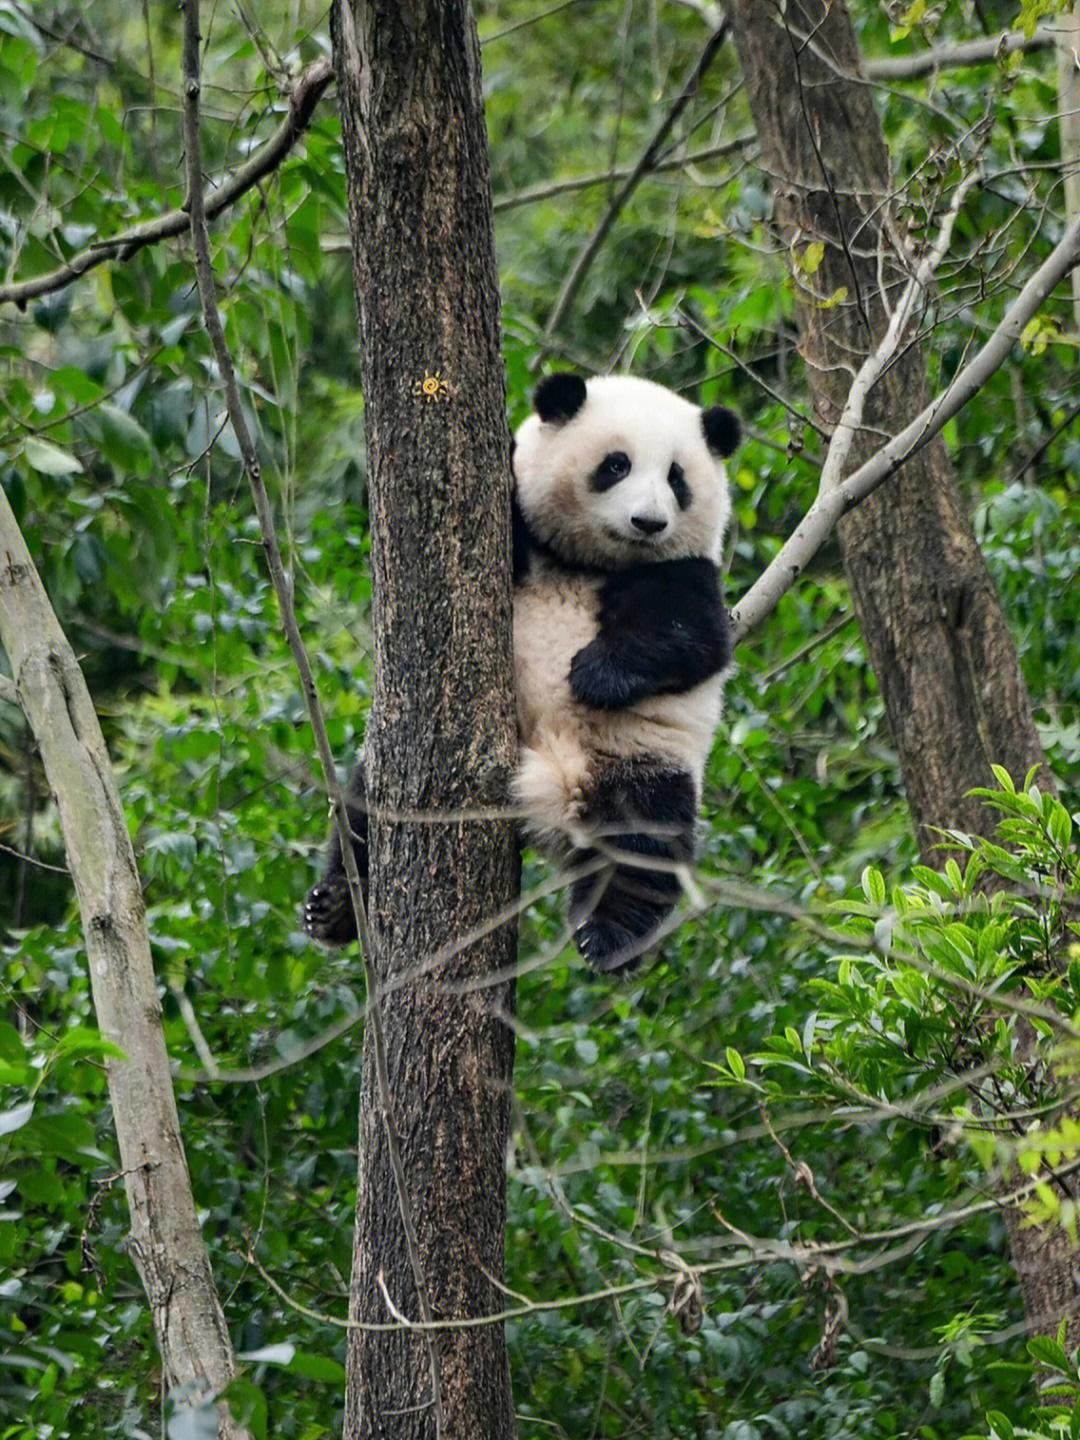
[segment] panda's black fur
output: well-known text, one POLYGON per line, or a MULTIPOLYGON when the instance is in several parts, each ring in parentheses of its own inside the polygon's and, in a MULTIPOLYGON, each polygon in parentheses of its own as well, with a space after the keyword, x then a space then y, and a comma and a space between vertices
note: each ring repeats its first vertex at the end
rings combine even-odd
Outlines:
MULTIPOLYGON (((738 445, 739 420, 723 406, 702 410, 662 387, 629 377, 592 378, 557 373, 537 386, 533 413, 515 435, 513 525, 515 659, 521 758, 512 796, 529 838, 567 862, 571 872, 570 917, 579 951, 599 971, 632 968, 668 921, 681 893, 680 870, 692 860, 703 770, 720 709, 731 649, 717 566, 730 509, 723 460, 738 445)), ((308 895, 304 928, 323 943, 344 944, 356 936, 339 847, 332 838, 322 880, 308 895)), ((347 797, 358 867, 366 879, 367 831, 362 770, 358 766, 347 797)))

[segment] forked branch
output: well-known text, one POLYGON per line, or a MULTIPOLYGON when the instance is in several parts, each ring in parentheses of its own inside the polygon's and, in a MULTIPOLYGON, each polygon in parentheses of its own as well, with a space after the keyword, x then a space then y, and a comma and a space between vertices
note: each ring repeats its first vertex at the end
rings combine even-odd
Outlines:
POLYGON ((851 475, 828 489, 821 487, 814 502, 778 554, 731 613, 733 640, 736 644, 769 615, 831 533, 840 518, 898 470, 907 459, 928 444, 971 399, 1006 360, 1014 344, 1055 287, 1080 260, 1080 216, 1071 223, 1060 241, 1021 291, 987 341, 946 387, 908 425, 851 475))

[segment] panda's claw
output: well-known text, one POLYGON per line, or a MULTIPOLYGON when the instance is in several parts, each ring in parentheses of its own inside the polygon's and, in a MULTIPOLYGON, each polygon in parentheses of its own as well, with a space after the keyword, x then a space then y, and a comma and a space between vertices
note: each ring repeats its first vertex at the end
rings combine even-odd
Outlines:
POLYGON ((594 915, 577 927, 574 933, 575 944, 583 957, 595 971, 605 974, 617 974, 627 976, 637 969, 652 937, 635 935, 630 930, 607 919, 594 915))
POLYGON ((347 884, 330 881, 323 881, 315 886, 308 894, 303 911, 303 926, 306 933, 313 939, 325 945, 338 947, 347 944, 357 936, 355 917, 347 884))

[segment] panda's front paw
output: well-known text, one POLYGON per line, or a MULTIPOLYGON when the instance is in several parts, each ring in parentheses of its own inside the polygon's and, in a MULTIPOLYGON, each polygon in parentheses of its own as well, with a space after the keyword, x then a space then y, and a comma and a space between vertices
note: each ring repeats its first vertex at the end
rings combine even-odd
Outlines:
POLYGON ((595 640, 575 654, 570 664, 569 683, 574 700, 593 709, 614 710, 625 708, 641 698, 632 678, 623 667, 614 662, 608 648, 595 640))
POLYGON ((357 938, 355 915, 347 882, 330 880, 321 882, 310 891, 305 902, 303 913, 303 927, 310 937, 328 946, 340 947, 357 938))

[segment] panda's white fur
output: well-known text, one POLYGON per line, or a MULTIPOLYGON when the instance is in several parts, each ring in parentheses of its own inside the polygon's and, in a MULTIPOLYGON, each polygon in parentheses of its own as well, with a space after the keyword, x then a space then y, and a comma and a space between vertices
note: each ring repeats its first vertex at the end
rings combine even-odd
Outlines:
POLYGON ((602 376, 586 380, 584 408, 569 421, 546 421, 533 413, 516 431, 513 461, 517 498, 535 535, 581 565, 615 570, 650 561, 702 555, 719 564, 731 509, 724 460, 709 449, 702 426, 702 410, 666 387, 634 376, 602 376), (590 491, 587 480, 604 457, 614 451, 623 451, 632 462, 628 477, 601 495, 590 491), (667 478, 673 461, 681 465, 693 500, 688 510, 681 513, 667 478), (633 516, 665 519, 669 528, 652 538, 630 525, 633 516))
MULTIPOLYGON (((696 813, 704 770, 721 709, 727 655, 700 662, 698 682, 677 691, 658 683, 655 693, 636 694, 631 704, 595 706, 574 695, 572 664, 600 634, 603 599, 614 576, 662 576, 678 566, 647 573, 643 568, 665 561, 708 561, 707 574, 719 563, 731 506, 723 457, 737 439, 737 421, 727 410, 709 412, 722 418, 720 437, 707 438, 702 409, 660 385, 638 378, 594 377, 568 402, 537 400, 539 410, 516 431, 513 461, 518 524, 526 535, 524 564, 515 556, 514 633, 520 757, 514 788, 515 804, 535 842, 557 853, 597 845, 596 806, 590 802, 599 779, 623 762, 688 777, 696 813)), ((642 636, 642 645, 657 651, 686 642, 682 631, 701 624, 690 592, 683 616, 678 595, 663 595, 664 624, 642 636)), ((617 640, 632 640, 633 613, 617 640)), ((645 668, 660 660, 655 653, 641 658, 645 668)))

